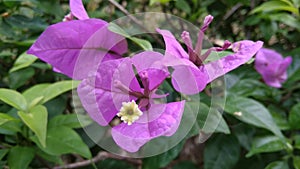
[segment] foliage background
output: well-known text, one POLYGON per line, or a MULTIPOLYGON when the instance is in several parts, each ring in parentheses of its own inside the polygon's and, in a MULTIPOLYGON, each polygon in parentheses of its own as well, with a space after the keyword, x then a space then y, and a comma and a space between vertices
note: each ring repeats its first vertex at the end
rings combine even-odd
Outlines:
MULTIPOLYGON (((69 12, 68 1, 60 0, 41 1, 37 0, 26 0, 20 1, 0 0, 0 126, 0 167, 16 169, 21 168, 50 168, 62 166, 68 167, 72 164, 79 168, 78 162, 93 158, 96 162, 94 164, 87 160, 87 165, 80 168, 172 168, 237 169, 241 168, 246 169, 260 168, 273 169, 277 168, 288 169, 300 169, 300 66, 300 56, 299 39, 300 35, 299 0, 273 0, 269 1, 257 0, 193 0, 189 1, 179 0, 175 1, 165 0, 117 0, 129 13, 146 12, 165 12, 181 17, 199 26, 206 15, 211 14, 215 18, 208 30, 207 34, 213 44, 217 45, 220 40, 226 40, 235 41, 244 39, 261 40, 265 42, 265 47, 274 49, 286 56, 293 56, 293 62, 288 71, 288 79, 281 89, 277 89, 266 86, 251 64, 245 65, 226 75, 228 96, 225 109, 222 115, 226 122, 203 144, 198 143, 199 132, 193 133, 180 144, 164 154, 144 159, 129 159, 110 154, 88 140, 83 131, 74 111, 79 100, 72 97, 70 92, 74 87, 69 79, 63 75, 53 72, 50 66, 32 56, 25 54, 26 51, 47 26, 61 21, 64 16, 69 12), (47 139, 47 147, 42 145, 47 139), (243 112, 241 117, 236 112, 243 112)), ((91 17, 111 21, 125 15, 122 11, 109 1, 95 0, 83 0, 88 12, 91 17)), ((89 125, 91 121, 84 115, 78 117, 84 121, 84 125, 89 125)), ((153 46, 160 46, 155 40, 148 38, 153 46)), ((200 113, 205 112, 205 102, 200 113)), ((202 97, 209 97, 204 92, 202 97)), ((198 117, 200 124, 202 117, 198 117)), ((204 130, 199 134, 205 134, 204 130)))

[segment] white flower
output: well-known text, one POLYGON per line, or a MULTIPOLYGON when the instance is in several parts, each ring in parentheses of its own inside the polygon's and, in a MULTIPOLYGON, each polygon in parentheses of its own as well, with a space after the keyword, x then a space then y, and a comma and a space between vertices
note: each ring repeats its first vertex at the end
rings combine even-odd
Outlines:
POLYGON ((118 117, 121 117, 121 120, 128 124, 129 125, 130 125, 135 121, 139 119, 139 118, 143 113, 138 107, 138 106, 134 100, 130 101, 132 102, 123 102, 120 110, 117 114, 118 117))

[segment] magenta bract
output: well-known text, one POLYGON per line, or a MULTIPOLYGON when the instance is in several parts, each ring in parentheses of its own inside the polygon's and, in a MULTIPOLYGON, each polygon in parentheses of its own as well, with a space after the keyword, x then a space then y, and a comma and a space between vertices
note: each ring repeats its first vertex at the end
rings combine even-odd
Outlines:
POLYGON ((223 47, 214 47, 209 49, 203 54, 201 54, 202 47, 202 43, 204 36, 203 32, 211 21, 213 17, 209 15, 205 18, 205 22, 203 28, 199 31, 197 44, 194 49, 190 37, 189 33, 185 31, 182 34, 182 38, 188 49, 188 53, 183 49, 172 33, 167 30, 163 30, 157 29, 157 30, 163 37, 166 45, 166 49, 164 62, 165 66, 170 66, 174 68, 172 75, 172 83, 175 89, 180 92, 186 94, 195 94, 201 92, 206 86, 209 83, 215 79, 225 74, 250 60, 255 54, 262 46, 263 42, 259 41, 255 42, 249 40, 245 40, 237 42, 232 45, 233 54, 224 57, 218 60, 207 63, 204 64, 204 61, 209 55, 212 51, 219 51, 226 50, 230 46, 230 42, 226 41, 225 42, 223 47))
POLYGON ((262 75, 264 82, 268 85, 276 88, 280 88, 287 78, 287 70, 288 66, 292 63, 292 57, 288 56, 288 57, 283 58, 283 56, 274 50, 263 48, 257 52, 255 60, 255 69, 262 75))
POLYGON ((55 71, 62 73, 76 80, 81 80, 87 76, 89 72, 93 71, 96 66, 101 62, 107 60, 119 58, 127 51, 127 43, 124 37, 121 36, 108 30, 108 23, 100 19, 89 19, 85 10, 80 0, 70 0, 71 14, 81 20, 73 20, 59 23, 49 26, 38 38, 28 51, 29 54, 32 54, 38 57, 42 60, 52 65, 55 71))
POLYGON ((116 126, 113 127, 112 134, 113 138, 118 145, 129 152, 134 152, 138 151, 140 147, 150 140, 160 136, 170 136, 174 134, 178 127, 180 122, 184 107, 184 101, 167 103, 156 103, 154 99, 164 97, 155 93, 160 85, 170 74, 164 69, 156 66, 156 62, 161 62, 163 55, 159 53, 149 51, 140 53, 130 58, 112 60, 102 63, 98 69, 95 77, 90 77, 82 81, 78 88, 78 93, 83 105, 91 117, 99 124, 104 126, 109 124, 121 109, 122 103, 134 100, 138 104, 139 108, 143 111, 143 115, 131 125, 122 122, 116 126), (134 74, 135 68, 138 74, 134 74), (138 81, 137 76, 139 77, 141 84, 138 81))

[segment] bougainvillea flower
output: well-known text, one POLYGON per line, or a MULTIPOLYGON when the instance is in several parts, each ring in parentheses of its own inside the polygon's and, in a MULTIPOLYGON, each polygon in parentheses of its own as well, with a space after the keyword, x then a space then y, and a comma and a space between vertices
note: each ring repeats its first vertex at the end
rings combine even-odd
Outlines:
POLYGON ((77 1, 71 0, 70 3, 71 11, 71 15, 82 20, 71 20, 66 22, 62 22, 49 26, 40 36, 27 52, 34 55, 35 55, 44 61, 52 65, 54 70, 64 74, 74 79, 80 80, 86 77, 90 71, 102 61, 118 58, 127 51, 127 44, 124 37, 109 31, 107 27, 108 23, 100 19, 89 19, 81 1, 75 0, 77 1))
POLYGON ((106 61, 102 63, 98 69, 95 77, 90 76, 89 78, 83 80, 77 89, 82 103, 92 119, 102 126, 107 126, 117 115, 122 122, 112 128, 112 136, 118 146, 130 152, 136 152, 147 142, 152 139, 161 136, 170 136, 174 134, 179 126, 184 108, 184 101, 165 103, 156 100, 166 96, 155 93, 159 86, 169 75, 168 70, 155 67, 155 62, 161 62, 163 55, 159 53, 150 51, 146 51, 138 54, 130 58, 126 58, 106 61))
POLYGON ((166 66, 172 66, 174 70, 172 74, 172 84, 176 90, 185 94, 195 94, 201 91, 205 88, 208 83, 243 64, 250 60, 251 57, 262 47, 263 43, 262 41, 255 42, 247 40, 240 41, 233 44, 232 45, 232 49, 234 53, 226 56, 218 60, 207 63, 204 62, 211 52, 216 51, 216 52, 225 50, 232 44, 228 41, 226 41, 222 47, 213 47, 209 49, 205 52, 202 52, 202 44, 204 36, 204 32, 212 21, 213 17, 209 15, 205 18, 204 23, 198 34, 198 39, 195 48, 193 48, 192 41, 188 32, 184 31, 181 36, 184 42, 187 47, 188 52, 185 51, 170 31, 157 29, 157 30, 163 37, 166 44, 166 50, 164 62, 166 66))
POLYGON ((280 88, 282 83, 287 79, 287 70, 288 66, 292 63, 292 57, 289 56, 284 58, 283 57, 282 55, 275 51, 270 49, 262 48, 257 52, 255 60, 255 69, 262 75, 264 82, 268 85, 276 88, 280 88))

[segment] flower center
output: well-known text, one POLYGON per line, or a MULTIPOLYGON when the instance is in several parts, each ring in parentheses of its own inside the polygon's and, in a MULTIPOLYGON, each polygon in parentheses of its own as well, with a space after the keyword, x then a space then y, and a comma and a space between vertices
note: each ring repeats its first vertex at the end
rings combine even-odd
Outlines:
POLYGON ((211 22, 212 22, 213 18, 211 15, 209 15, 205 17, 204 22, 198 34, 197 44, 196 45, 194 49, 193 46, 191 38, 189 34, 189 32, 185 31, 182 32, 181 37, 188 50, 189 60, 195 64, 198 67, 202 65, 205 59, 214 51, 218 52, 228 49, 231 44, 230 42, 226 40, 224 43, 225 44, 221 47, 213 47, 209 48, 206 52, 202 54, 201 52, 202 50, 202 45, 204 37, 204 33, 208 27, 211 22))
POLYGON ((138 107, 138 106, 134 100, 130 101, 132 102, 124 102, 123 101, 122 106, 120 110, 118 114, 117 112, 117 116, 120 117, 123 122, 129 124, 127 125, 131 125, 134 122, 139 119, 139 118, 143 113, 138 107))
POLYGON ((115 80, 114 82, 114 86, 120 90, 124 93, 129 94, 138 98, 143 97, 143 94, 142 93, 133 91, 123 84, 119 80, 115 80))
POLYGON ((150 92, 149 85, 149 80, 148 73, 145 71, 143 71, 139 73, 140 78, 142 82, 144 89, 144 95, 148 97, 151 91, 150 92))

